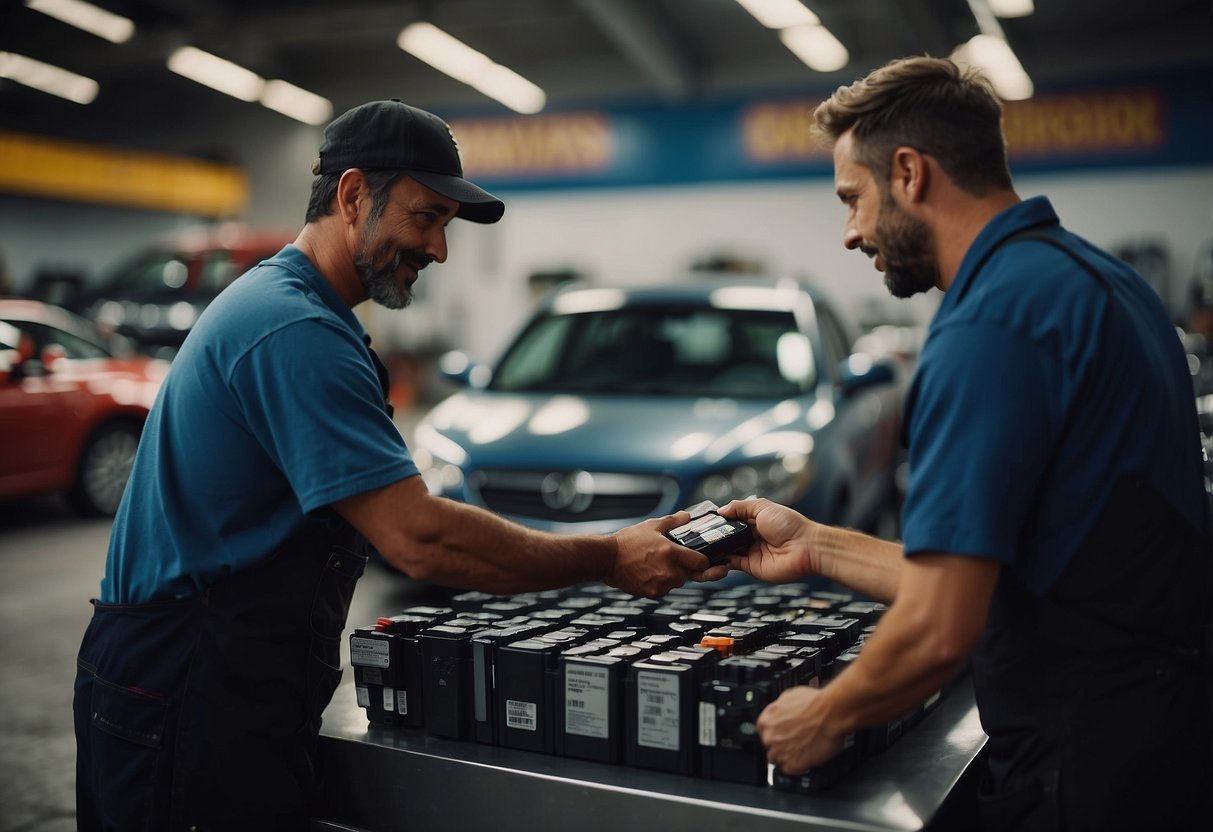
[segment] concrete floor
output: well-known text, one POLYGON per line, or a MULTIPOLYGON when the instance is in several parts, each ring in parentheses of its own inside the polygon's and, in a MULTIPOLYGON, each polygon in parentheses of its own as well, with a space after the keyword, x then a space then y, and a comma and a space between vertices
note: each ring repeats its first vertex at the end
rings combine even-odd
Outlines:
MULTIPOLYGON (((72 689, 77 648, 92 611, 88 601, 96 595, 103 570, 110 525, 109 520, 86 520, 73 516, 56 497, 0 503, 0 772, 0 832, 70 832, 75 829, 75 746, 72 722, 72 689)), ((350 628, 373 623, 378 615, 397 613, 403 606, 440 597, 439 592, 419 586, 381 564, 372 564, 358 585, 349 619, 350 628)), ((348 641, 343 638, 343 664, 348 667, 348 641)))

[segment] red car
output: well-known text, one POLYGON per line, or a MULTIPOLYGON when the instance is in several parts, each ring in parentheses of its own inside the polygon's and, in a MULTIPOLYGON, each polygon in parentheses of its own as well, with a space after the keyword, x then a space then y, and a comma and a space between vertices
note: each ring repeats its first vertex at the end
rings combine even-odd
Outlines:
POLYGON ((116 510, 129 475, 144 422, 168 367, 166 362, 136 354, 121 342, 101 335, 92 324, 58 307, 31 300, 0 298, 0 499, 50 492, 66 492, 73 506, 86 515, 112 515, 116 510))

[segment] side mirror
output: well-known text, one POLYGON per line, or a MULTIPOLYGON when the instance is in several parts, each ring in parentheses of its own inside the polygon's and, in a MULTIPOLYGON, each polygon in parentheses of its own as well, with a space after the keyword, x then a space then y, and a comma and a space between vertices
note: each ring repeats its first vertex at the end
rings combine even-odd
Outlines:
POLYGON ((839 370, 840 386, 843 394, 848 396, 868 387, 892 383, 898 379, 899 367, 893 359, 886 358, 874 359, 865 354, 857 353, 840 363, 839 370))

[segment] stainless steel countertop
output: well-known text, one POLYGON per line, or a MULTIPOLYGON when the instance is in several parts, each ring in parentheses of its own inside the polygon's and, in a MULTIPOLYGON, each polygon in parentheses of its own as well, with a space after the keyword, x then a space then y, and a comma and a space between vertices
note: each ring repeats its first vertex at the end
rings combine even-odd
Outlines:
POLYGON ((376 832, 491 828, 503 832, 574 828, 581 832, 613 832, 630 827, 666 832, 743 829, 749 832, 802 832, 806 830, 921 830, 928 825, 985 743, 968 677, 959 681, 930 714, 887 749, 865 761, 830 790, 816 795, 796 795, 768 787, 742 785, 431 737, 420 730, 369 726, 364 711, 357 706, 352 680, 339 688, 324 716, 320 753, 326 779, 324 817, 376 832))

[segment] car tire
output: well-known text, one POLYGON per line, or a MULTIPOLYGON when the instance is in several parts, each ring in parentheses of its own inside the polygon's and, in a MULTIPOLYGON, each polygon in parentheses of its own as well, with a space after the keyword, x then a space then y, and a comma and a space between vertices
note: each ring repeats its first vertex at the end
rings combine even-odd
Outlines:
POLYGON ((78 463, 76 483, 69 495, 73 507, 82 514, 93 516, 113 516, 117 509, 130 474, 141 433, 141 424, 125 421, 108 423, 96 429, 85 444, 78 463))

